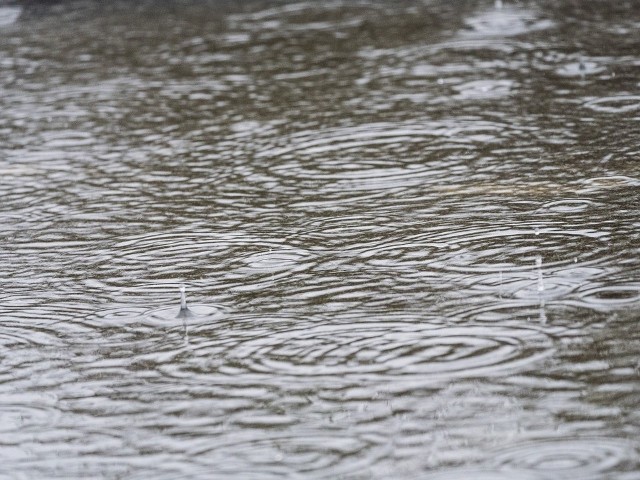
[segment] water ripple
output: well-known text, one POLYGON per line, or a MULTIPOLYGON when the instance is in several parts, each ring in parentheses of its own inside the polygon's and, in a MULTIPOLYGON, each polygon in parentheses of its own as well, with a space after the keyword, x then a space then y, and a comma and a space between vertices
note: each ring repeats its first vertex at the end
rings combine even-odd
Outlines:
POLYGON ((514 479, 529 480, 550 480, 546 476, 525 470, 519 469, 512 469, 505 471, 498 469, 493 470, 488 468, 484 469, 462 468, 457 469, 452 469, 444 470, 433 473, 428 473, 422 477, 425 480, 460 480, 464 479, 491 480, 510 480, 514 479))
POLYGON ((490 99, 499 98, 508 95, 514 87, 514 81, 508 80, 476 80, 458 85, 453 87, 458 93, 456 98, 463 99, 490 99))
POLYGON ((607 233, 588 228, 567 230, 562 228, 549 227, 542 229, 533 226, 529 227, 514 225, 510 227, 487 226, 452 228, 422 236, 423 240, 428 238, 428 243, 423 244, 424 251, 430 253, 426 261, 431 267, 445 271, 472 273, 494 273, 530 270, 536 256, 544 257, 544 264, 548 267, 568 266, 577 261, 583 266, 595 266, 612 261, 616 256, 610 252, 607 233))
POLYGON ((2 6, 0 9, 0 28, 5 27, 11 25, 17 21, 20 16, 22 12, 22 7, 10 6, 2 6))
POLYGON ((554 26, 553 21, 546 19, 539 19, 537 13, 532 10, 525 9, 512 6, 503 6, 501 1, 498 8, 494 8, 482 11, 477 14, 466 19, 466 23, 471 29, 464 34, 471 36, 493 36, 504 37, 520 35, 529 32, 548 29, 554 26))
POLYGON ((634 282, 627 282, 618 284, 590 282, 588 285, 580 289, 576 293, 580 303, 597 310, 606 311, 623 308, 623 307, 632 308, 640 302, 640 283, 634 282))
MULTIPOLYGON (((219 372, 228 375, 238 375, 242 372, 270 375, 276 374, 303 379, 313 376, 343 378, 351 376, 360 377, 383 376, 446 379, 455 377, 497 375, 530 368, 551 353, 552 342, 544 332, 533 328, 471 325, 461 326, 443 326, 382 322, 347 325, 317 325, 267 332, 263 335, 253 334, 249 336, 223 334, 223 338, 216 343, 192 344, 197 357, 216 356, 219 372)), ((197 331, 192 331, 192 337, 198 335, 197 331)))
POLYGON ((637 445, 632 442, 617 439, 592 437, 594 438, 571 438, 545 439, 508 447, 496 453, 495 457, 495 463, 505 469, 515 468, 520 469, 528 469, 534 472, 539 472, 554 479, 598 479, 611 474, 618 476, 624 471, 636 471, 639 466, 638 460, 640 453, 637 445))
POLYGON ((299 475, 330 479, 359 473, 366 469, 371 463, 390 453, 390 449, 384 438, 373 435, 347 438, 341 435, 340 429, 333 433, 329 431, 320 432, 309 430, 297 436, 285 435, 272 435, 266 438, 255 438, 257 432, 244 440, 231 440, 213 447, 207 442, 202 442, 202 446, 190 452, 195 458, 204 457, 216 467, 217 473, 238 478, 255 478, 255 472, 265 472, 268 478, 273 475, 285 476, 295 471, 299 475), (247 470, 248 465, 252 466, 247 470))
POLYGON ((600 73, 606 70, 605 67, 594 61, 587 61, 581 60, 577 62, 566 63, 556 69, 556 74, 566 77, 583 77, 600 73))
POLYGON ((584 107, 597 112, 619 114, 633 112, 640 110, 640 96, 634 95, 621 95, 617 96, 597 98, 584 103, 584 107))
POLYGON ((4 434, 17 433, 24 434, 28 432, 36 432, 46 428, 50 428, 57 422, 60 412, 57 407, 57 399, 53 396, 44 394, 32 393, 4 394, 0 395, 0 433, 4 434))

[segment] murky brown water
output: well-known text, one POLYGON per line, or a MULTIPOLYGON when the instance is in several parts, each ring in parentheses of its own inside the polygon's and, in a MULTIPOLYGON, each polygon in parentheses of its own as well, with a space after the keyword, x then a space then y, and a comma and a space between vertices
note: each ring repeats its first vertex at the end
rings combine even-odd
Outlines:
POLYGON ((640 4, 636 2, 508 2, 370 1, 299 2, 241 1, 3 3, 0 7, 0 402, 0 478, 211 479, 640 479, 640 162, 640 4), (178 319, 181 283, 185 285, 192 315, 178 319))

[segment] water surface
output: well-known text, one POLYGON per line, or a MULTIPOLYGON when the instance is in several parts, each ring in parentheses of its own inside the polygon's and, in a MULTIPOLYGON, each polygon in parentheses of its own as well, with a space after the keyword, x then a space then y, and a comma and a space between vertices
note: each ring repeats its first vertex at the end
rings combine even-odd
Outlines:
POLYGON ((640 4, 633 2, 336 1, 306 2, 184 0, 179 2, 33 2, 0 4, 0 271, 0 478, 460 479, 640 479, 640 337, 637 326, 640 303, 640 127, 640 4), (192 315, 178 319, 183 283, 192 315))

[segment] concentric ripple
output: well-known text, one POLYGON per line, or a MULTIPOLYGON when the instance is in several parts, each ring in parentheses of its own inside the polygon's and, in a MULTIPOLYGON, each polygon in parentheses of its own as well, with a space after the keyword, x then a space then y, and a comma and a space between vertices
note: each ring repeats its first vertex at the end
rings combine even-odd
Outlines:
POLYGON ((547 480, 545 476, 524 470, 510 470, 508 471, 485 469, 459 468, 461 469, 449 469, 427 474, 421 479, 428 480, 512 480, 516 479, 521 480, 547 480))
POLYGON ((622 95, 617 96, 598 98, 588 101, 583 106, 597 112, 617 114, 634 112, 640 110, 640 96, 634 95, 622 95))
POLYGON ((502 271, 522 271, 530 269, 534 259, 538 256, 544 257, 544 264, 549 267, 567 266, 578 261, 584 266, 598 265, 609 262, 615 258, 608 247, 606 234, 592 229, 584 229, 566 230, 552 227, 540 229, 533 226, 525 228, 515 226, 510 228, 498 228, 489 226, 483 227, 452 229, 440 234, 431 236, 431 241, 446 244, 448 248, 434 251, 433 260, 429 263, 432 267, 446 271, 472 273, 498 273, 502 271))
MULTIPOLYGON (((269 169, 269 174, 287 185, 293 182, 312 182, 325 193, 382 190, 437 183, 448 177, 467 158, 462 152, 475 148, 474 143, 482 144, 491 141, 508 126, 501 123, 465 121, 455 122, 443 121, 426 121, 389 124, 384 122, 363 124, 349 127, 301 132, 290 136, 283 146, 269 144, 262 146, 256 157, 275 163, 269 169), (415 158, 415 161, 402 161, 406 158, 415 158)), ((479 86, 482 95, 495 95, 495 85, 479 86)), ((500 84, 498 89, 501 96, 506 85, 500 84)))
POLYGON ((581 212, 585 211, 594 206, 594 202, 586 199, 572 199, 570 200, 563 200, 548 202, 541 206, 538 212, 551 212, 563 214, 568 213, 581 212))
MULTIPOLYGON (((118 328, 134 325, 141 325, 168 328, 174 328, 182 325, 182 320, 179 316, 181 306, 175 301, 173 305, 151 308, 146 308, 142 306, 123 305, 104 308, 90 315, 82 321, 84 325, 93 327, 97 330, 114 327, 118 328)), ((221 304, 207 303, 188 303, 190 314, 186 321, 190 324, 195 324, 215 322, 224 316, 227 311, 227 307, 221 304)))
POLYGON ((548 478, 561 479, 588 479, 605 478, 609 475, 617 476, 612 472, 631 471, 636 471, 640 464, 640 451, 637 445, 629 441, 607 438, 571 438, 534 441, 506 448, 495 455, 495 463, 503 468, 527 469, 531 471, 545 474, 548 478))
POLYGON ((209 442, 203 442, 201 448, 195 448, 190 453, 195 458, 204 457, 211 464, 216 466, 216 473, 222 478, 227 475, 234 478, 256 478, 256 472, 264 472, 266 478, 280 474, 280 479, 294 473, 313 478, 340 478, 344 475, 352 475, 360 472, 372 462, 389 453, 389 446, 382 437, 373 436, 352 437, 346 438, 340 435, 339 430, 334 433, 304 430, 297 435, 272 435, 267 438, 248 438, 238 441, 229 440, 213 447, 209 442))
MULTIPOLYGON (((222 305, 206 304, 189 304, 188 306, 190 313, 186 321, 189 324, 214 321, 219 319, 225 314, 225 307, 222 305)), ((175 307, 164 307, 152 310, 146 313, 140 320, 142 323, 155 322, 166 325, 168 321, 176 323, 180 312, 179 306, 175 307)))
POLYGON ((386 323, 382 322, 336 326, 324 325, 273 332, 264 336, 245 339, 232 346, 225 355, 233 368, 227 369, 230 374, 240 368, 256 373, 289 375, 294 377, 354 375, 358 376, 385 375, 398 377, 419 375, 433 378, 503 374, 515 370, 526 370, 551 353, 552 343, 549 337, 542 332, 533 328, 490 326, 436 326, 424 324, 386 323))
POLYGON ((584 279, 602 273, 605 267, 614 265, 618 252, 611 250, 606 233, 587 228, 568 230, 553 227, 539 228, 532 224, 498 228, 494 225, 441 228, 433 232, 392 238, 383 243, 378 239, 355 250, 358 260, 371 266, 390 267, 428 268, 442 273, 469 276, 460 280, 465 284, 483 284, 496 286, 507 292, 521 292, 528 297, 533 284, 534 291, 539 274, 536 267, 536 259, 540 257, 547 293, 558 294, 569 292, 578 287, 584 279))
POLYGON ((0 433, 5 434, 12 432, 18 432, 23 433, 48 427, 55 423, 60 413, 55 407, 56 399, 51 396, 32 394, 16 394, 12 395, 0 395, 0 433))
POLYGON ((583 77, 596 74, 605 71, 605 67, 593 61, 580 61, 578 62, 574 62, 568 63, 556 69, 556 74, 566 77, 583 77))
POLYGON ((453 87, 458 93, 456 97, 457 98, 465 100, 470 99, 476 99, 480 100, 485 99, 490 99, 503 97, 509 94, 513 88, 515 82, 508 80, 476 80, 453 87))
POLYGON ((481 11, 466 20, 470 30, 464 33, 469 36, 513 36, 522 34, 528 32, 547 29, 553 26, 553 22, 546 19, 539 19, 536 11, 509 6, 501 6, 499 7, 481 11))
POLYGON ((602 311, 606 311, 624 307, 630 307, 640 304, 640 284, 632 282, 628 283, 612 284, 590 284, 588 287, 580 289, 576 294, 582 303, 591 308, 602 311))
MULTIPOLYGON (((204 271, 223 268, 228 272, 234 272, 234 279, 242 279, 243 284, 254 283, 261 277, 267 281, 299 273, 315 265, 315 254, 307 250, 288 244, 282 239, 236 231, 226 232, 195 231, 191 232, 156 233, 132 237, 117 244, 118 254, 111 257, 104 256, 95 260, 96 266, 106 272, 117 271, 124 268, 131 270, 135 268, 143 278, 150 271, 156 272, 155 278, 148 279, 148 283, 157 278, 159 286, 165 284, 166 279, 156 273, 169 272, 174 279, 189 278, 196 267, 204 271), (245 280, 247 276, 254 277, 250 283, 245 280)), ((140 294, 150 293, 141 289, 140 294)))

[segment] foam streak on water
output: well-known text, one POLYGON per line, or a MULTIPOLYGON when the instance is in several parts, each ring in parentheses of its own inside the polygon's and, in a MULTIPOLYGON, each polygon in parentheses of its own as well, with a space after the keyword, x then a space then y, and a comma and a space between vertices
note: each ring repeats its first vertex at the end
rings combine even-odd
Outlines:
POLYGON ((197 0, 174 2, 3 2, 0 14, 0 479, 374 479, 407 478, 638 479, 639 404, 640 206, 638 62, 640 11, 632 2, 508 1, 298 2, 197 0))

